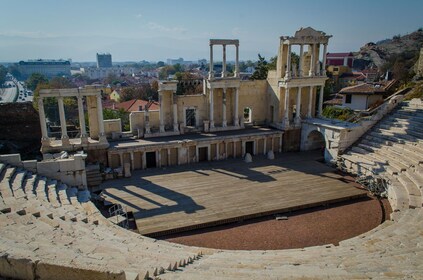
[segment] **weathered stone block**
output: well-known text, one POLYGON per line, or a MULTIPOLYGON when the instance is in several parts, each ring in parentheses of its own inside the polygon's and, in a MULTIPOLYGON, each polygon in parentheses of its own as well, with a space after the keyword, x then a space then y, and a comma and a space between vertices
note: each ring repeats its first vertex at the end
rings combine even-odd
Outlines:
POLYGON ((37 171, 37 160, 26 160, 28 161, 23 161, 23 166, 26 170, 36 173, 37 171))
POLYGON ((35 279, 34 270, 34 263, 32 260, 24 258, 14 258, 10 256, 6 254, 0 257, 0 276, 15 279, 35 279))
POLYGON ((37 169, 39 174, 46 176, 49 174, 55 174, 60 171, 60 166, 58 161, 42 161, 37 163, 37 169))
POLYGON ((8 154, 6 155, 0 155, 0 161, 2 162, 16 166, 22 166, 22 162, 21 159, 20 154, 8 154))

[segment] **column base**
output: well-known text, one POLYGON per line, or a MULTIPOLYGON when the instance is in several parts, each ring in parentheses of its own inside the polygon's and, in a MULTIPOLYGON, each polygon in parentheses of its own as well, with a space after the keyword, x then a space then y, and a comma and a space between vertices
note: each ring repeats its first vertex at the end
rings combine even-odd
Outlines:
POLYGON ((61 138, 62 144, 62 146, 66 146, 70 145, 70 140, 68 136, 64 136, 61 138))
POLYGON ((311 119, 309 118, 313 118, 311 114, 307 114, 306 118, 311 119))
POLYGON ((165 131, 164 125, 160 125, 160 133, 164 133, 165 131))
POLYGON ((42 139, 41 137, 41 142, 43 146, 50 146, 50 139, 47 137, 43 137, 42 139))
POLYGON ((234 126, 239 127, 239 119, 234 119, 234 126))
POLYGON ((86 135, 84 135, 80 137, 81 141, 81 144, 88 144, 89 143, 88 138, 86 135))
POLYGON ((102 144, 107 144, 108 142, 106 136, 107 135, 102 134, 104 135, 100 135, 99 138, 99 143, 102 144))
POLYGON ((208 127, 213 128, 215 127, 214 121, 210 121, 210 126, 208 127))
POLYGON ((286 129, 290 127, 290 122, 288 118, 284 118, 283 123, 282 121, 282 126, 285 130, 286 129))
POLYGON ((175 132, 179 132, 178 125, 179 124, 173 124, 173 131, 175 132))
POLYGON ((227 121, 223 121, 222 123, 222 127, 227 127, 227 121))
POLYGON ((294 121, 295 126, 297 127, 301 127, 301 121, 302 121, 301 117, 296 117, 294 121))

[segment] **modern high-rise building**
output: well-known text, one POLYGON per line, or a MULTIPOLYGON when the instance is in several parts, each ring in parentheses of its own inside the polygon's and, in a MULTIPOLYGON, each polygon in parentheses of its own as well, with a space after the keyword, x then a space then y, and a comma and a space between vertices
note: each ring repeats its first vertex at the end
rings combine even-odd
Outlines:
POLYGON ((96 54, 97 58, 97 68, 107 68, 112 67, 112 58, 111 54, 107 53, 101 53, 103 54, 98 53, 96 54))

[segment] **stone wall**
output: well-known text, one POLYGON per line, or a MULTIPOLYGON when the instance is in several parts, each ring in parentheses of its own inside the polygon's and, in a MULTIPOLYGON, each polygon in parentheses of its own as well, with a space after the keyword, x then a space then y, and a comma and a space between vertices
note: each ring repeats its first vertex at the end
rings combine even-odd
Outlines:
POLYGON ((122 132, 122 128, 121 119, 111 119, 109 120, 104 120, 104 125, 105 133, 108 138, 113 138, 113 133, 120 133, 122 132))
POLYGON ((31 172, 54 179, 58 180, 70 186, 86 187, 87 185, 85 166, 85 162, 86 154, 76 154, 68 158, 60 158, 45 160, 38 162, 35 160, 30 160, 22 161, 20 154, 8 154, 6 155, 0 155, 0 162, 6 163, 18 167, 22 167, 31 172))

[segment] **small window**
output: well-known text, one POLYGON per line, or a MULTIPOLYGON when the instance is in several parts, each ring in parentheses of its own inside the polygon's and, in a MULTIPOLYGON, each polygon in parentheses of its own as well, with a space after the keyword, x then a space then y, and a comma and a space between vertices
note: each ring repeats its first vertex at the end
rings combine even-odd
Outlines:
POLYGON ((351 104, 352 99, 352 95, 351 94, 347 94, 345 99, 345 103, 347 104, 351 104))
POLYGON ((339 68, 338 67, 334 67, 333 70, 334 71, 339 71, 339 68))

